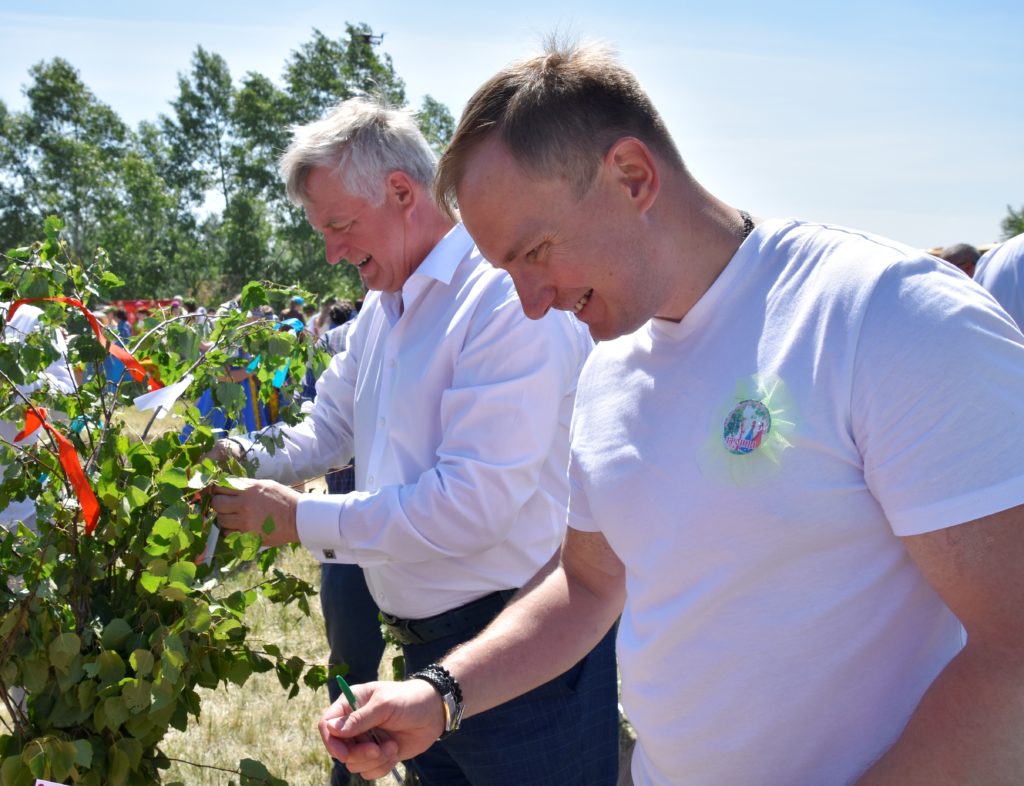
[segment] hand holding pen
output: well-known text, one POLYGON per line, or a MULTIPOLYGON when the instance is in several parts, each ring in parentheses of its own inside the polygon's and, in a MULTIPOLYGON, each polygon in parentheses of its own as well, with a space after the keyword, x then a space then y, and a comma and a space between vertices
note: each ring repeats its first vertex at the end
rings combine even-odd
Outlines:
MULTIPOLYGON (((337 675, 336 678, 338 684, 350 706, 354 712, 358 706, 358 701, 353 691, 341 675, 337 675)), ((397 767, 392 767, 391 773, 396 783, 400 786, 404 781, 402 774, 398 771, 397 767)), ((368 733, 369 737, 376 743, 381 746, 382 740, 374 729, 370 729, 368 733)))

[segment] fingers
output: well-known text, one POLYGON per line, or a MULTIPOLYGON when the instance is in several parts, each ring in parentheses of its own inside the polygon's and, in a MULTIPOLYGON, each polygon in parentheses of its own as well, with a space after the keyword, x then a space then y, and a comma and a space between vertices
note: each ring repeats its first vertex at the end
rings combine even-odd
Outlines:
POLYGON ((346 758, 342 762, 350 772, 361 775, 366 779, 371 780, 385 776, 397 762, 397 745, 391 740, 384 740, 384 744, 380 745, 371 739, 350 740, 344 744, 347 749, 346 758))
POLYGON ((205 454, 204 458, 208 458, 215 463, 224 463, 231 457, 237 461, 242 461, 244 457, 245 452, 241 445, 231 440, 223 439, 217 441, 211 449, 205 454))

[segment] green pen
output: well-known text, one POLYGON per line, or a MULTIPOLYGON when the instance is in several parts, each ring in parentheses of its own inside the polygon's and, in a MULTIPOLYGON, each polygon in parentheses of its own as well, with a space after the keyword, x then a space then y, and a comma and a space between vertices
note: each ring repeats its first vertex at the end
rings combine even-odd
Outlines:
MULTIPOLYGON (((350 706, 353 711, 357 709, 358 705, 358 700, 348 684, 341 675, 337 675, 336 678, 338 684, 350 706)), ((405 780, 395 765, 391 770, 391 774, 398 786, 400 786, 405 780)), ((375 729, 371 729, 368 734, 374 742, 381 746, 382 741, 376 733, 375 729)))

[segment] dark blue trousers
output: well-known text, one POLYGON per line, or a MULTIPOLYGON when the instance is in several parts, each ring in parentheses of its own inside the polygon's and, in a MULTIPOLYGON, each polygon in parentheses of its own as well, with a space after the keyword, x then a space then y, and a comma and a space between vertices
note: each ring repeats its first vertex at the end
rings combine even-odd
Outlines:
MULTIPOLYGON (((348 664, 346 680, 352 684, 376 681, 384 646, 378 617, 379 611, 367 587, 362 568, 357 565, 323 563, 321 567, 320 597, 329 648, 329 664, 334 665, 348 664)), ((330 786, 344 786, 350 782, 349 770, 334 760, 330 786)), ((333 678, 327 684, 331 702, 336 701, 342 693, 333 678)))
MULTIPOLYGON (((464 720, 458 731, 406 764, 419 774, 423 786, 616 786, 618 773, 618 710, 614 627, 581 662, 560 676, 530 692, 486 712, 464 720)), ((407 673, 412 673, 443 657, 449 650, 477 635, 475 630, 425 643, 403 646, 407 673)))

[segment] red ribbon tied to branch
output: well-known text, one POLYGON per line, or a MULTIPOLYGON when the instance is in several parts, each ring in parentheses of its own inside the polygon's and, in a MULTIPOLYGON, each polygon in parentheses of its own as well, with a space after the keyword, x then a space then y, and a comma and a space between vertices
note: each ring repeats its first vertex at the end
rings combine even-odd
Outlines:
POLYGON ((23 304, 35 302, 49 301, 64 303, 80 309, 89 322, 98 341, 108 352, 123 363, 129 373, 135 381, 140 382, 145 379, 151 391, 161 388, 162 384, 146 371, 135 357, 125 349, 115 342, 111 342, 109 338, 104 334, 101 326, 93 314, 77 299, 65 297, 52 297, 50 298, 28 298, 16 300, 11 304, 7 317, 8 322, 12 319, 16 310, 23 304))
POLYGON ((84 520, 86 534, 92 534, 96 527, 100 511, 98 501, 90 486, 82 468, 76 451, 71 442, 47 421, 47 409, 40 407, 33 407, 26 412, 25 426, 14 438, 14 442, 18 442, 30 436, 41 426, 54 437, 58 444, 58 451, 61 464, 81 506, 84 520))

